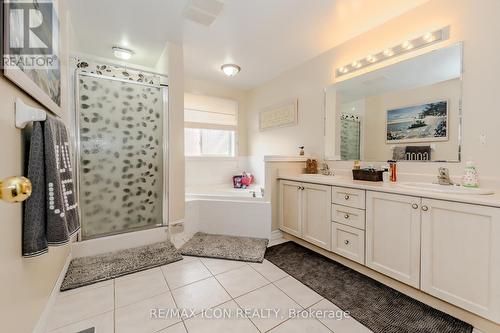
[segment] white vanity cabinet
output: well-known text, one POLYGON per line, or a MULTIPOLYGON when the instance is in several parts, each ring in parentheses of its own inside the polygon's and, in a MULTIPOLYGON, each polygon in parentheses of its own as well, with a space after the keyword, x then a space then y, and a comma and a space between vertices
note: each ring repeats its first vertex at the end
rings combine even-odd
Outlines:
POLYGON ((280 183, 280 198, 279 219, 280 229, 297 237, 302 238, 307 241, 322 248, 329 250, 331 249, 331 224, 330 217, 331 195, 331 186, 313 184, 282 180, 280 183))
POLYGON ((421 289, 425 292, 494 321, 500 323, 500 208, 487 207, 483 206, 428 199, 423 198, 422 203, 421 289))
POLYGON ((416 288, 420 288, 420 208, 421 198, 409 196, 367 191, 366 196, 366 265, 372 269, 416 288))

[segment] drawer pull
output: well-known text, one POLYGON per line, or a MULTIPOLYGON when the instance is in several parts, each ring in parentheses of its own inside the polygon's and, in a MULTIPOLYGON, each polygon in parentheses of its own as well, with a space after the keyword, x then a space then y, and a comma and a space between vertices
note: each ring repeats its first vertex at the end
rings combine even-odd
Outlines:
POLYGON ((350 243, 349 240, 344 240, 344 244, 347 245, 350 243))
POLYGON ((349 200, 350 198, 350 197, 347 193, 344 197, 345 200, 349 200))
POLYGON ((344 218, 347 219, 349 219, 350 215, 346 213, 345 215, 344 213, 344 218))
POLYGON ((425 205, 420 208, 424 211, 428 211, 428 206, 425 205))
POLYGON ((414 209, 418 209, 418 204, 414 203, 413 205, 412 203, 412 208, 414 209))

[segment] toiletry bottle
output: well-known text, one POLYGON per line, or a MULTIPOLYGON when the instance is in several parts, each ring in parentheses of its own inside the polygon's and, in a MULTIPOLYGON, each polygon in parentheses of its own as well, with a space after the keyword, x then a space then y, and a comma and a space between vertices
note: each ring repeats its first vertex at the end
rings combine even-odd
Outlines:
POLYGON ((355 160, 354 163, 353 168, 354 170, 358 170, 361 169, 361 164, 359 160, 355 160))
POLYGON ((390 160, 388 161, 389 165, 390 181, 392 182, 396 182, 397 180, 397 164, 395 160, 390 160))
POLYGON ((305 155, 304 146, 300 146, 298 147, 300 150, 299 155, 302 156, 304 156, 305 155))
POLYGON ((473 162, 469 160, 466 164, 462 181, 462 185, 465 187, 477 188, 479 185, 478 171, 473 162))

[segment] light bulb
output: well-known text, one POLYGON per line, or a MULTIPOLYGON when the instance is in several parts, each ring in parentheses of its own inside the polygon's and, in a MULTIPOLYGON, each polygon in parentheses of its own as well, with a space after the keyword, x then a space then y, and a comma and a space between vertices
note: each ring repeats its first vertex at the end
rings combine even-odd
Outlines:
POLYGON ((407 50, 412 49, 413 47, 413 46, 409 41, 405 41, 402 45, 403 48, 407 50))
POLYGON ((377 61, 377 58, 372 55, 369 55, 366 59, 368 62, 373 63, 377 61))
POLYGON ((435 37, 433 33, 430 32, 428 33, 423 36, 423 40, 429 43, 435 40, 435 37))
POLYGON ((390 57, 394 55, 394 51, 393 53, 392 49, 388 48, 389 49, 384 50, 383 54, 388 57, 390 57))
POLYGON ((353 65, 351 66, 355 68, 359 68, 361 67, 361 63, 357 62, 358 61, 354 61, 351 65, 353 65))

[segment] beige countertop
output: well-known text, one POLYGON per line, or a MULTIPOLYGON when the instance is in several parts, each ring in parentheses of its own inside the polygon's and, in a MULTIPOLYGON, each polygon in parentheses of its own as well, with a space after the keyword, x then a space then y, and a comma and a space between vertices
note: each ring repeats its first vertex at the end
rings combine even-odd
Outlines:
POLYGON ((495 190, 495 194, 486 195, 445 193, 426 190, 409 188, 401 186, 401 183, 387 183, 381 182, 359 181, 353 180, 347 177, 341 176, 328 176, 318 175, 296 174, 280 174, 278 179, 282 179, 308 183, 329 185, 336 186, 359 189, 405 195, 457 202, 481 205, 495 207, 500 207, 500 190, 495 190))

